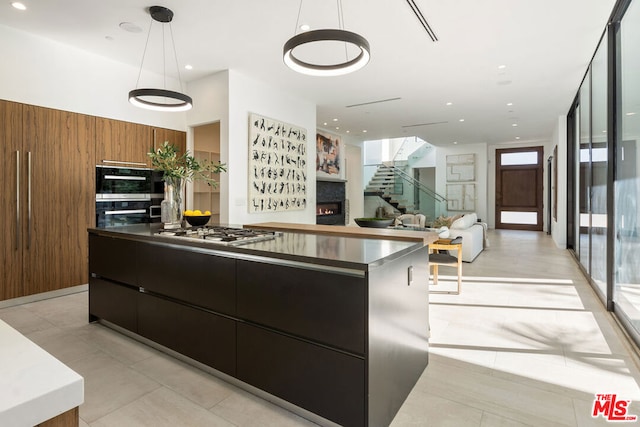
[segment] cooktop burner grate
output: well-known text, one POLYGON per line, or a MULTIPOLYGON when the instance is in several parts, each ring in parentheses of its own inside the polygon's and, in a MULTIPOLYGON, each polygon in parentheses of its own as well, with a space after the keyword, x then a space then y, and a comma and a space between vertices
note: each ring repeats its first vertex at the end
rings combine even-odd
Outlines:
POLYGON ((282 234, 280 232, 272 231, 216 226, 208 226, 199 227, 188 227, 177 229, 161 229, 155 234, 164 236, 203 241, 227 245, 240 245, 265 240, 270 240, 282 234))

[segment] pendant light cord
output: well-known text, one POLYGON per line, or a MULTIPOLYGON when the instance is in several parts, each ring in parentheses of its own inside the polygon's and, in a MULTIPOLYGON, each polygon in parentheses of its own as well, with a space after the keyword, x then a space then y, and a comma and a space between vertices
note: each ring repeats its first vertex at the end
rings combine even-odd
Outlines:
MULTIPOLYGON (((340 30, 344 30, 344 18, 342 6, 342 0, 337 0, 338 18, 339 23, 338 21, 339 28, 340 30)), ((349 60, 347 43, 345 41, 344 45, 345 53, 345 60, 347 61, 349 60)))
POLYGON ((169 27, 171 38, 176 66, 180 88, 181 91, 184 91, 182 84, 182 82, 179 63, 178 61, 176 48, 175 46, 175 42, 173 34, 172 27, 171 23, 169 23, 169 27))
POLYGON ((302 6, 303 0, 300 0, 300 3, 297 17, 296 24, 294 30, 294 35, 297 34, 297 31, 299 27, 299 18, 300 20, 302 6))
POLYGON ((151 27, 153 24, 153 18, 151 18, 150 21, 149 29, 144 49, 140 67, 138 77, 136 83, 136 89, 138 88, 143 66, 150 37, 151 31, 151 27))

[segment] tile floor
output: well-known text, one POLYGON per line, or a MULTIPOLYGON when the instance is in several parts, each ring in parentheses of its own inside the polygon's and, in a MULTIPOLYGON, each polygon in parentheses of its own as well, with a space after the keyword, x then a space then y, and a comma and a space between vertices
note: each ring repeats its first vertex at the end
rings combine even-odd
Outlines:
MULTIPOLYGON (((430 316, 431 320, 430 363, 394 420, 391 426, 574 426, 609 425, 602 417, 594 419, 590 415, 595 393, 617 393, 619 398, 632 399, 631 414, 640 415, 640 396, 638 360, 566 251, 556 248, 550 237, 539 232, 490 231, 491 247, 470 264, 464 264, 462 295, 431 295, 430 316)), ((85 403, 80 407, 81 426, 307 426, 313 423, 239 389, 217 378, 100 325, 87 323, 87 293, 83 293, 1 309, 0 317, 85 377, 85 403)))

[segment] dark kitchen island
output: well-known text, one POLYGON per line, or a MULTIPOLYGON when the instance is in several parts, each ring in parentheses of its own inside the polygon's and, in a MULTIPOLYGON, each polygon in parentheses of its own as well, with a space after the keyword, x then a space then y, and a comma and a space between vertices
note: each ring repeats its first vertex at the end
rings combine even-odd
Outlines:
POLYGON ((346 426, 383 426, 389 424, 427 365, 428 359, 428 251, 423 242, 340 236, 298 232, 278 232, 276 238, 235 246, 199 240, 157 235, 157 224, 89 230, 89 321, 100 320, 185 356, 232 378, 277 398, 332 422, 346 426))

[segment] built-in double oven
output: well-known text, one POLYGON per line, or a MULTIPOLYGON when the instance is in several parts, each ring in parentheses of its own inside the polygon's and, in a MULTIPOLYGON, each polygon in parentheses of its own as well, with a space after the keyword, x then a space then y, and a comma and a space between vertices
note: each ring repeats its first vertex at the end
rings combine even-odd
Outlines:
POLYGON ((130 167, 126 165, 113 166, 109 165, 97 165, 96 170, 96 227, 110 227, 155 222, 160 222, 160 206, 163 196, 163 183, 161 173, 145 167, 130 167))

